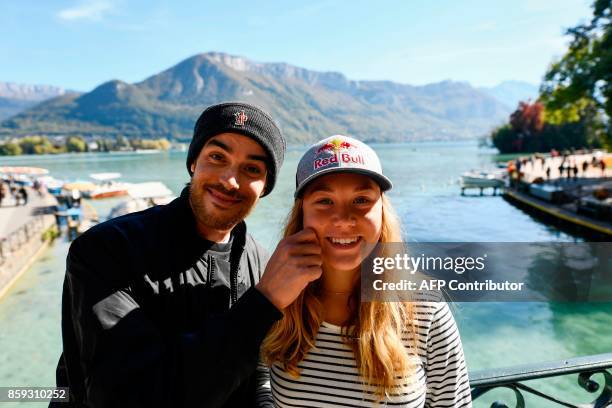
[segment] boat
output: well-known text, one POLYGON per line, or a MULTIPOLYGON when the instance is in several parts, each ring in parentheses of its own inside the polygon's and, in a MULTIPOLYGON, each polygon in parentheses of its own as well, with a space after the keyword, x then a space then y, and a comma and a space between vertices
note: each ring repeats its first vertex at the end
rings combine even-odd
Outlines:
POLYGON ((0 173, 12 175, 20 175, 39 176, 48 174, 49 170, 42 168, 38 167, 22 166, 0 166, 0 173))
POLYGON ((500 171, 496 172, 490 172, 482 171, 478 172, 474 171, 464 173, 461 177, 462 188, 499 188, 504 187, 505 183, 503 176, 505 173, 500 171))
POLYGON ((529 193, 533 196, 551 203, 563 203, 568 201, 565 193, 563 188, 559 186, 544 183, 540 184, 529 184, 529 193))
POLYGON ((89 176, 98 182, 94 189, 83 192, 84 197, 91 199, 99 199, 113 197, 124 196, 128 194, 128 190, 132 184, 114 181, 121 176, 121 173, 94 173, 89 176))
POLYGON ((128 190, 128 194, 130 198, 113 207, 109 215, 109 219, 135 212, 144 210, 156 205, 163 205, 168 203, 175 198, 172 192, 162 182, 145 182, 132 184, 128 190))
POLYGON ((38 177, 36 178, 46 189, 48 193, 54 196, 60 195, 65 182, 48 175, 44 176, 38 177))
POLYGON ((70 193, 74 190, 76 190, 83 194, 92 191, 96 188, 95 184, 89 181, 77 180, 77 181, 65 183, 63 184, 62 189, 64 193, 70 193))
POLYGON ((22 166, 0 166, 0 180, 8 181, 10 180, 14 183, 20 186, 25 186, 32 187, 33 183, 33 179, 36 177, 43 176, 49 174, 49 170, 42 168, 38 167, 22 166))
POLYGON ((139 154, 156 154, 161 152, 161 150, 159 149, 138 149, 134 150, 134 153, 139 154))
POLYGON ((602 221, 612 222, 612 198, 598 199, 592 196, 582 197, 582 198, 578 200, 578 213, 589 215, 597 219, 604 220, 602 221))

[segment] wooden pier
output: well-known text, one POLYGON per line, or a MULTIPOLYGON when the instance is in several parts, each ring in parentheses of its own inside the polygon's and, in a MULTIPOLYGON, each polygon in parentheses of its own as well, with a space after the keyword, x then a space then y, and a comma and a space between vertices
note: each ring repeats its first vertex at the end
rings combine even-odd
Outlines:
POLYGON ((612 223, 579 214, 573 210, 572 206, 565 207, 551 203, 515 189, 507 189, 502 196, 508 201, 515 204, 529 212, 546 218, 554 222, 569 228, 573 231, 582 235, 586 235, 597 240, 608 241, 612 239, 612 223))
POLYGON ((547 221, 569 229, 573 232, 598 240, 609 241, 612 237, 612 213, 610 206, 612 191, 612 155, 602 151, 554 157, 538 155, 533 155, 527 159, 521 158, 509 164, 510 183, 503 195, 506 200, 547 221))

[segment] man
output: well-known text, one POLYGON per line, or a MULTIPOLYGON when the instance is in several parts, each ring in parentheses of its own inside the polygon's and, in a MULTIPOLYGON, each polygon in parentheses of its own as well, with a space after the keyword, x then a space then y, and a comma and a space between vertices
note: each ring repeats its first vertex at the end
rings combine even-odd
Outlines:
POLYGON ((307 283, 320 275, 320 251, 313 231, 305 231, 282 241, 265 268, 267 258, 263 250, 246 231, 244 219, 260 198, 272 191, 285 151, 285 140, 271 118, 257 107, 243 103, 226 103, 206 108, 196 123, 187 159, 191 183, 174 202, 108 221, 93 228, 74 241, 68 255, 63 297, 62 326, 64 350, 57 369, 57 386, 69 386, 71 404, 56 406, 101 407, 247 407, 253 404, 255 370, 261 342, 272 324, 281 317, 281 310, 294 300, 307 283))

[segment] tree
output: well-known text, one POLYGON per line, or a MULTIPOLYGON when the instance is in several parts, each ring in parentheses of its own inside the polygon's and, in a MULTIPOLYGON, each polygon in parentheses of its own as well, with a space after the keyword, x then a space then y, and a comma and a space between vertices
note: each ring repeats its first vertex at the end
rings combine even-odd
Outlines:
POLYGON ((515 132, 524 134, 526 136, 536 134, 542 130, 544 123, 543 117, 544 107, 540 102, 531 103, 521 101, 516 111, 511 114, 510 119, 510 125, 515 132))
POLYGON ((125 136, 121 135, 117 135, 115 141, 115 149, 118 150, 127 150, 131 149, 131 145, 127 138, 125 136))
POLYGON ((85 152, 87 149, 87 144, 83 138, 79 136, 71 136, 67 138, 66 143, 66 150, 69 152, 85 152))
POLYGON ((18 143, 8 142, 7 143, 0 145, 0 155, 20 155, 22 154, 22 150, 18 143))
POLYGON ((52 153, 54 152, 54 148, 52 144, 47 137, 41 136, 28 136, 23 138, 18 142, 24 154, 41 154, 52 153))
POLYGON ((595 0, 593 7, 593 16, 590 22, 568 29, 566 33, 572 37, 568 51, 559 61, 553 63, 546 74, 544 81, 540 89, 541 99, 552 117, 556 115, 558 120, 569 122, 578 114, 581 118, 592 124, 603 124, 609 144, 612 140, 612 131, 610 123, 612 114, 612 0, 595 0), (607 118, 601 119, 602 111, 607 118))

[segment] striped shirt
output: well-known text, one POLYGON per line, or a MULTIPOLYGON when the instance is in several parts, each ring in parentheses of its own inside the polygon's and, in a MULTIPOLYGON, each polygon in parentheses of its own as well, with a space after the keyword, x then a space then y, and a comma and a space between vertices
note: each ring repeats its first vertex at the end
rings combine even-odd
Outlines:
MULTIPOLYGON (((285 372, 277 362, 270 368, 261 365, 258 370, 259 382, 257 401, 260 407, 355 407, 388 406, 413 408, 420 407, 472 407, 467 369, 458 330, 448 305, 444 302, 414 302, 417 334, 417 355, 412 360, 416 367, 414 376, 407 378, 402 390, 377 403, 373 387, 363 384, 357 368, 352 349, 343 341, 340 327, 324 322, 320 328, 316 338, 315 347, 311 349, 299 365, 300 377, 295 378, 285 372)), ((414 357, 412 336, 407 333, 403 340, 408 353, 414 357)))

